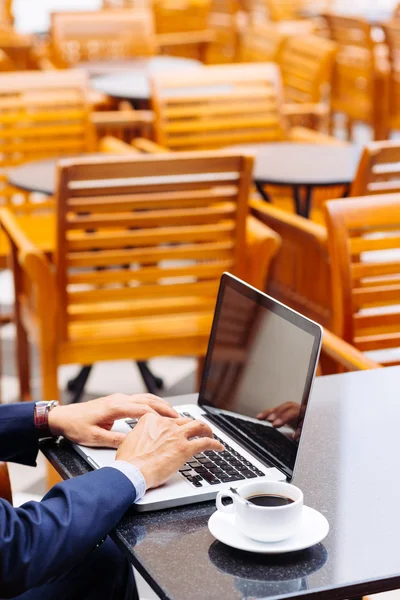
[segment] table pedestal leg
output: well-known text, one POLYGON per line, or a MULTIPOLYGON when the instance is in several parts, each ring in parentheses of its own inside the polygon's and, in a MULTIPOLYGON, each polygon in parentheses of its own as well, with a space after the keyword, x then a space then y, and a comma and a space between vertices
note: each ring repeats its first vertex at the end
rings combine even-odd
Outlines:
POLYGON ((257 190, 263 199, 264 200, 267 202, 271 203, 271 199, 269 195, 264 188, 262 184, 256 181, 255 184, 255 186, 257 190))
POLYGON ((312 186, 305 185, 307 186, 293 186, 293 196, 295 204, 295 210, 297 214, 306 218, 309 218, 310 214, 312 198, 312 193, 313 189, 312 186))

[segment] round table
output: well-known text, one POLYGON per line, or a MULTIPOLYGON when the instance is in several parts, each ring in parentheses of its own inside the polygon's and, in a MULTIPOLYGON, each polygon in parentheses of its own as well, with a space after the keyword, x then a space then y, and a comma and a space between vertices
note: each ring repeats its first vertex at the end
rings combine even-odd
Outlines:
POLYGON ((134 102, 148 102, 150 98, 150 93, 149 76, 154 73, 182 70, 202 67, 202 63, 198 60, 176 57, 161 56, 148 59, 140 59, 116 63, 113 61, 102 63, 102 72, 100 63, 88 63, 86 67, 93 78, 91 82, 91 87, 95 90, 116 98, 128 100, 134 102), (110 65, 116 65, 111 68, 110 65))
POLYGON ((244 151, 253 154, 255 158, 254 181, 259 192, 266 201, 271 202, 269 197, 263 186, 268 185, 292 187, 296 213, 308 218, 311 207, 313 188, 317 187, 350 186, 355 176, 362 148, 354 145, 342 146, 323 144, 277 142, 261 144, 234 146, 231 149, 244 151))
MULTIPOLYGON (((29 192, 38 192, 49 196, 54 195, 56 188, 56 183, 57 171, 56 167, 58 162, 64 159, 73 158, 77 158, 72 156, 65 156, 63 157, 40 160, 27 163, 8 170, 7 177, 8 182, 13 186, 29 192)), ((92 153, 83 155, 82 158, 86 158, 103 157, 108 155, 102 153, 92 153)))

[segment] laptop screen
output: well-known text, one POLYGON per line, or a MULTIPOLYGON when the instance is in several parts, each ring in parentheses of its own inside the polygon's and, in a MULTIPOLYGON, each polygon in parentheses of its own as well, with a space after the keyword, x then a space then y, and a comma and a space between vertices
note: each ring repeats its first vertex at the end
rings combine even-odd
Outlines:
POLYGON ((228 274, 224 274, 222 278, 206 360, 198 404, 224 429, 267 464, 276 466, 290 478, 292 477, 308 399, 318 358, 321 339, 321 327, 269 297, 228 274))

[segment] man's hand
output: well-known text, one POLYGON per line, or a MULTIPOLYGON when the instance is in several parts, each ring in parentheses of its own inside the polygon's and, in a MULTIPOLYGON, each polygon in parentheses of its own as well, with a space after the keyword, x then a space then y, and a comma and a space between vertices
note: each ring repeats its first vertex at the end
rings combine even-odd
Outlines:
POLYGON ((148 413, 177 419, 179 415, 166 400, 150 394, 139 394, 130 396, 123 394, 114 394, 107 397, 79 404, 62 406, 58 406, 49 412, 49 427, 52 435, 62 435, 72 441, 83 445, 118 448, 126 436, 126 434, 110 431, 115 420, 126 418, 138 418, 148 413))
POLYGON ((278 428, 284 425, 288 425, 294 428, 296 427, 298 422, 301 408, 300 404, 293 402, 287 402, 272 409, 268 409, 258 414, 257 418, 261 420, 268 420, 274 427, 278 428))
POLYGON ((116 459, 129 462, 139 468, 146 482, 147 489, 160 486, 170 478, 189 459, 195 454, 209 450, 218 451, 224 451, 223 445, 213 438, 212 430, 207 424, 201 421, 188 419, 170 419, 161 417, 152 413, 142 417, 132 432, 127 435, 117 452, 116 459), (189 439, 198 436, 200 439, 189 439))

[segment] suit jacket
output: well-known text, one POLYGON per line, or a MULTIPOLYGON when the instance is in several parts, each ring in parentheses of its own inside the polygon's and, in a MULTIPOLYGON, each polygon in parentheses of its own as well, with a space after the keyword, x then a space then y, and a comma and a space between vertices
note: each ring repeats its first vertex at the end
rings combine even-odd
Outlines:
MULTIPOLYGON (((0 598, 12 597, 62 574, 83 560, 90 552, 113 528, 136 498, 136 492, 131 482, 125 475, 113 468, 105 468, 57 484, 40 502, 29 502, 18 508, 12 507, 7 501, 0 499, 0 598)), ((34 403, 0 405, 0 460, 35 466, 38 450, 38 438, 33 419, 34 403)))

